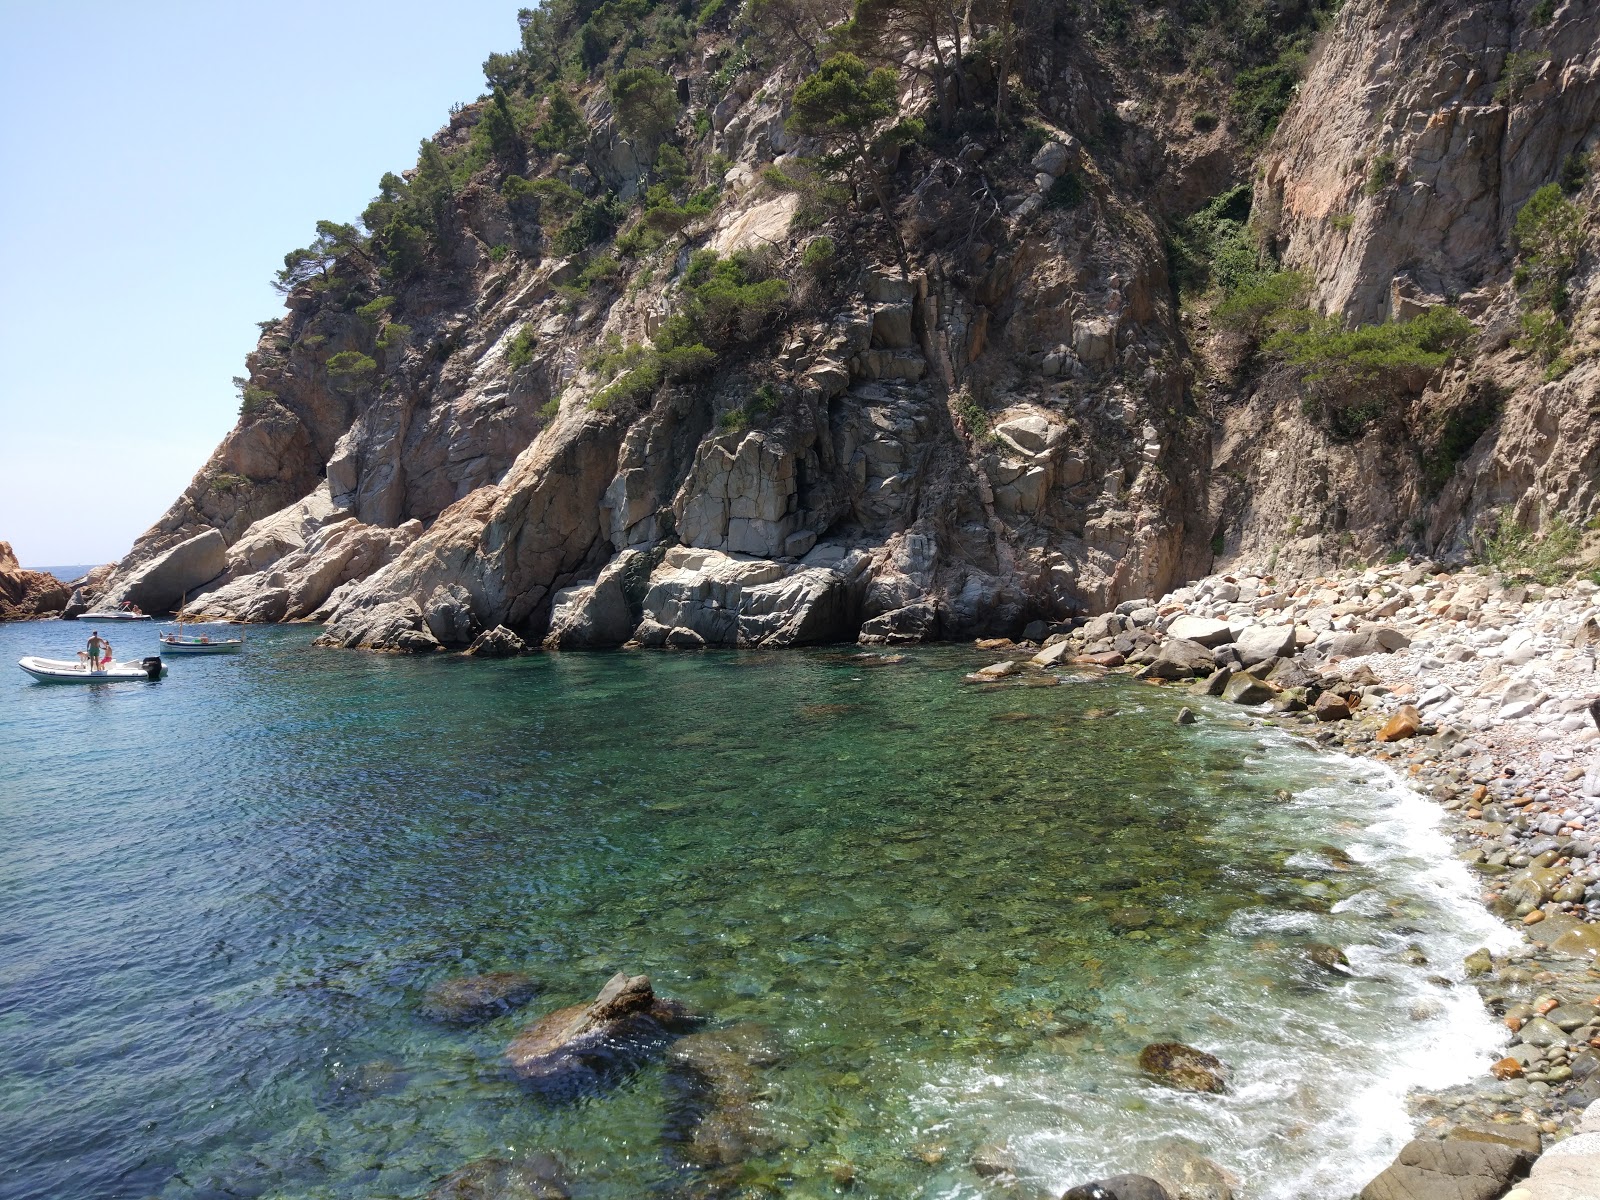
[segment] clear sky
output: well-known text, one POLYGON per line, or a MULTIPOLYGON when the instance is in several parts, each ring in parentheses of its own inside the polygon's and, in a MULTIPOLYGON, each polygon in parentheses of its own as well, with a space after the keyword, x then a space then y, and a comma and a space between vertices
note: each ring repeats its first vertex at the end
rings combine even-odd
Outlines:
POLYGON ((517 44, 516 0, 221 0, 130 3, 0 0, 0 533, 27 567, 101 562, 119 559, 179 494, 235 420, 238 400, 231 383, 258 334, 255 324, 283 309, 269 281, 286 251, 310 241, 317 218, 352 220, 375 192, 381 173, 414 165, 418 142, 446 123, 451 103, 475 99, 484 89, 482 61, 517 44))

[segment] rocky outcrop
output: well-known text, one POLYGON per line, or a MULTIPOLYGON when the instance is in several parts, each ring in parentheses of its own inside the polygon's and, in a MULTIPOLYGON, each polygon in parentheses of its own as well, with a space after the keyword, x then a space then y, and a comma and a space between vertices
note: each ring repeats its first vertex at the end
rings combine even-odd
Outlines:
POLYGON ((126 601, 150 613, 163 613, 176 608, 186 594, 218 578, 228 568, 227 543, 222 533, 215 529, 207 529, 149 559, 125 575, 119 574, 109 586, 99 604, 113 608, 126 601))
POLYGON ((22 569, 9 543, 0 542, 0 621, 23 620, 56 615, 67 606, 72 593, 67 584, 45 572, 29 571, 22 569))
POLYGON ((630 1072, 663 1047, 676 1034, 687 1032, 693 1023, 682 1004, 655 996, 648 976, 629 977, 620 972, 607 983, 593 1002, 557 1010, 526 1027, 508 1046, 505 1057, 512 1074, 527 1087, 551 1099, 567 1100, 594 1090, 630 1072))
MULTIPOLYGON (((1600 106, 1600 16, 1560 3, 1541 26, 1509 0, 1479 5, 1350 0, 1310 59, 1298 96, 1263 146, 1225 127, 1203 137, 1118 41, 1031 33, 1022 68, 1036 93, 1028 143, 972 132, 955 149, 907 148, 895 169, 888 214, 837 213, 827 227, 838 250, 824 273, 805 266, 809 210, 768 168, 800 172, 814 149, 784 127, 797 64, 720 80, 699 52, 681 62, 683 92, 709 116, 709 131, 685 118, 673 135, 702 171, 726 154, 713 211, 687 217, 662 246, 564 257, 505 200, 506 163, 481 165, 440 217, 425 264, 403 282, 351 254, 341 286, 303 285, 251 355, 239 425, 102 590, 152 608, 204 588, 207 614, 236 620, 327 620, 326 645, 416 651, 462 649, 500 625, 531 646, 780 645, 835 638, 884 643, 1018 633, 1162 592, 1223 562, 1270 562, 1298 570, 1420 546, 1439 556, 1467 556, 1499 509, 1527 525, 1600 516, 1600 425, 1583 399, 1600 388, 1600 342, 1589 320, 1600 292, 1591 258, 1580 253, 1570 282, 1568 369, 1549 376, 1520 343, 1511 223, 1533 190, 1561 176, 1587 212, 1600 192, 1580 171, 1600 106), (1173 223, 1234 182, 1249 181, 1262 260, 1309 272, 1314 307, 1354 323, 1409 316, 1454 301, 1480 333, 1473 357, 1419 379, 1366 430, 1336 434, 1309 408, 1299 371, 1261 359, 1237 335, 1207 326, 1208 301, 1179 300, 1167 271, 1173 223), (737 325, 694 372, 636 369, 656 335, 687 312, 688 263, 698 249, 741 258, 766 280, 792 284, 787 302, 737 325), (901 272, 882 235, 886 215, 906 240, 909 271, 901 272), (678 551, 714 554, 691 568, 665 559, 678 551)), ((558 158, 531 154, 518 169, 588 195, 639 200, 649 157, 621 131, 603 86, 584 88, 588 143, 558 158)), ((464 151, 482 107, 468 105, 434 140, 445 154, 464 151)), ((1283 656, 1268 634, 1245 631, 1234 666, 1283 656)), ((651 219, 630 209, 623 225, 637 234, 651 219)), ((908 80, 911 108, 933 100, 908 80)))

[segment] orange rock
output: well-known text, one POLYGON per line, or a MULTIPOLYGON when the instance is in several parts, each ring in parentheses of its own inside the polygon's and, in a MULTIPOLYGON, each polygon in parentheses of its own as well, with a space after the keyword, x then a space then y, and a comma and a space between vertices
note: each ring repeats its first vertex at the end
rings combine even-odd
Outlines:
POLYGON ((1518 1017, 1505 1017, 1504 1024, 1513 1032, 1517 1032, 1521 1027, 1523 1023, 1522 1019, 1518 1017))
POLYGON ((1376 734, 1377 740, 1384 743, 1397 741, 1415 736, 1421 726, 1422 720, 1419 711, 1410 704, 1402 706, 1376 734))
POLYGON ((1543 921, 1547 915, 1541 910, 1535 909, 1522 918, 1523 925, 1533 925, 1543 921))
POLYGON ((1508 1056, 1491 1065, 1490 1073, 1500 1080, 1507 1080, 1520 1077, 1523 1073, 1522 1064, 1515 1058, 1508 1056))
POLYGON ((1482 815, 1481 811, 1476 808, 1468 808, 1466 811, 1466 816, 1470 819, 1476 820, 1481 819, 1482 815))
POLYGON ((1470 797, 1473 802, 1480 802, 1487 796, 1488 790, 1486 786, 1481 784, 1474 787, 1470 797))
POLYGON ((1553 998, 1544 1001, 1535 1006, 1537 1013, 1542 1016, 1555 1009, 1560 1004, 1559 1000, 1553 998))

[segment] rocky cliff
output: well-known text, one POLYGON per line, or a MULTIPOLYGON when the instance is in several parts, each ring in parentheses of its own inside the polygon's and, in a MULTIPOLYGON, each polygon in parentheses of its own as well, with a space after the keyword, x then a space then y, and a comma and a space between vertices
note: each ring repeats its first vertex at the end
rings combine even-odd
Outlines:
POLYGON ((625 21, 612 3, 525 12, 522 49, 485 64, 495 95, 458 110, 404 178, 389 175, 361 225, 320 227, 317 243, 285 260, 286 316, 267 325, 242 384, 240 423, 104 586, 103 600, 190 608, 228 619, 325 621, 327 644, 418 650, 465 646, 499 625, 545 646, 776 645, 843 639, 890 642, 1011 632, 1159 592, 1234 560, 1313 566, 1413 549, 1463 557, 1493 528, 1577 527, 1600 511, 1591 481, 1597 452, 1592 153, 1600 104, 1600 17, 1581 2, 1387 0, 1172 8, 1085 1, 1058 7, 863 4, 854 15, 815 1, 701 10, 643 4, 625 21), (1332 329, 1404 343, 1420 314, 1463 315, 1472 333, 1395 360, 1342 348, 1332 329), (1534 245, 1518 214, 1558 192, 1559 246, 1534 245), (1236 314, 1280 280, 1298 280, 1297 317, 1236 314), (859 93, 827 122, 819 78, 859 93))
POLYGON ((23 620, 53 615, 61 611, 67 603, 71 589, 60 580, 46 572, 30 571, 22 569, 9 543, 0 542, 0 621, 23 620))

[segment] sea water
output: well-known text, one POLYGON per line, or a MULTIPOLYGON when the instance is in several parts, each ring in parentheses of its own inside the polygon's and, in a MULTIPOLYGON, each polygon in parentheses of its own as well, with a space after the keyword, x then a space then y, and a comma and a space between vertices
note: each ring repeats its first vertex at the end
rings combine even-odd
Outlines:
MULTIPOLYGON (((0 1195, 13 1198, 414 1197, 479 1156, 553 1155, 577 1198, 667 1196, 695 1184, 664 1139, 672 1093, 659 1062, 578 1103, 553 1105, 523 1091, 501 1065, 506 1043, 538 1014, 591 998, 614 971, 641 973, 715 1024, 759 1022, 783 1048, 761 1079, 760 1113, 777 1147, 736 1167, 732 1194, 814 1196, 924 1197, 1045 1196, 1104 1173, 1140 1169, 1174 1135, 1198 1144, 1260 1200, 1353 1195, 1407 1137, 1406 1090, 1463 1081, 1484 1070, 1499 1039, 1459 968, 1463 954, 1496 935, 1427 803, 1378 766, 1316 752, 1226 706, 1115 678, 1071 675, 1056 687, 972 687, 961 676, 995 656, 937 646, 880 666, 849 651, 550 654, 496 662, 319 651, 306 628, 254 629, 240 657, 174 658, 162 683, 39 685, 8 664, 25 652, 68 658, 88 628, 49 621, 0 628, 0 1102, 0 1195), (439 979, 492 970, 527 971, 542 990, 525 1008, 473 1028, 440 1027, 417 1011, 422 993, 439 979), (1140 1075, 1138 1049, 1160 1039, 1201 1046, 1233 1068, 1225 1095, 1178 1093, 1140 1075), (1010 1159, 1015 1177, 974 1171, 978 1150, 1010 1159), (1341 947, 1348 973, 1311 962, 1313 944, 1341 947), (1198 725, 1173 723, 1184 701, 1201 709, 1198 725)), ((155 651, 152 626, 110 630, 120 659, 155 651)))

